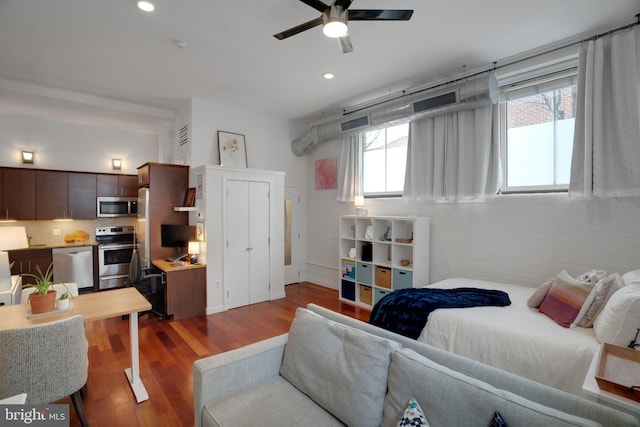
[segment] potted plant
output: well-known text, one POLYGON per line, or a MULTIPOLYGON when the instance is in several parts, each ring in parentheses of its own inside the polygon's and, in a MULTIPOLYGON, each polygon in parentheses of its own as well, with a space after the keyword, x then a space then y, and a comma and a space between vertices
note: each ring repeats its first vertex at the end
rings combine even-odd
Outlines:
POLYGON ((59 310, 68 310, 70 306, 70 295, 68 291, 64 291, 61 295, 56 304, 56 308, 59 310))
POLYGON ((36 274, 23 274, 35 278, 35 283, 23 285, 23 288, 35 288, 34 292, 30 294, 28 300, 31 307, 31 313, 36 314, 45 313, 54 310, 56 302, 56 291, 52 288, 53 282, 53 264, 50 264, 45 273, 43 273, 39 266, 36 265, 36 274))

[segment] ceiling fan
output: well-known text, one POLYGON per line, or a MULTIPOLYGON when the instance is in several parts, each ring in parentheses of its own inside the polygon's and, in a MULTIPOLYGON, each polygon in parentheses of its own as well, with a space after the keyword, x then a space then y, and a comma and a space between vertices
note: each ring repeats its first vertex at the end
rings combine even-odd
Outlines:
POLYGON ((282 40, 317 26, 322 25, 324 34, 333 38, 338 38, 342 52, 346 53, 354 51, 347 31, 347 21, 405 21, 410 19, 414 10, 367 9, 355 10, 348 10, 354 0, 335 0, 332 5, 327 5, 319 0, 299 0, 322 13, 320 17, 307 22, 274 35, 275 38, 282 40))

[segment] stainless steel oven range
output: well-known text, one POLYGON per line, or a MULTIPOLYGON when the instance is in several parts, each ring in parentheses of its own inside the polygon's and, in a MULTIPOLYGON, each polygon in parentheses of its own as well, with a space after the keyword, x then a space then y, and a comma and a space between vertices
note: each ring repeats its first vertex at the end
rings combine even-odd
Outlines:
POLYGON ((129 266, 135 244, 134 242, 135 230, 133 226, 112 226, 108 227, 96 227, 96 240, 98 244, 98 270, 99 288, 100 290, 123 287, 128 277, 129 266))

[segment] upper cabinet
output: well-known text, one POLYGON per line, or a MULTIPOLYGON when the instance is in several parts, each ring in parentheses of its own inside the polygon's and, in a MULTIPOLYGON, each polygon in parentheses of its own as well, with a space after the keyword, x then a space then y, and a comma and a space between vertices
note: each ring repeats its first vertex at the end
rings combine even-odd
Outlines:
POLYGON ((130 197, 137 197, 138 179, 137 175, 100 174, 81 172, 74 172, 7 167, 0 169, 0 219, 31 220, 49 220, 65 218, 78 219, 97 219, 97 196, 130 197))
POLYGON ((50 220, 64 218, 71 218, 68 207, 68 173, 60 171, 36 170, 36 220, 50 220))
POLYGON ((2 184, 3 188, 3 217, 20 220, 36 220, 36 171, 31 169, 5 168, 3 171, 3 180, 2 184))
POLYGON ((96 201, 97 193, 97 175, 90 173, 76 173, 70 172, 68 175, 68 206, 71 217, 75 219, 95 219, 97 215, 97 205, 96 201))
POLYGON ((137 197, 138 185, 138 176, 134 175, 124 175, 102 174, 97 174, 97 196, 129 197, 137 197))

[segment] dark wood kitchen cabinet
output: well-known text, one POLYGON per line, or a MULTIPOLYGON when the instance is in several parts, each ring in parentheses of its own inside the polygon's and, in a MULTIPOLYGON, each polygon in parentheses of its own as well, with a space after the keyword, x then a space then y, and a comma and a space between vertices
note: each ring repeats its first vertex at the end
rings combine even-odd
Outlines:
POLYGON ((25 276, 25 274, 33 274, 37 275, 37 266, 44 274, 52 263, 52 250, 49 248, 40 248, 36 249, 21 249, 8 251, 10 263, 14 263, 11 269, 11 274, 15 275, 19 274, 22 275, 22 284, 34 284, 36 279, 30 276, 25 276))
POLYGON ((70 218, 70 213, 68 207, 68 173, 60 171, 36 170, 36 220, 48 220, 70 218))
POLYGON ((97 196, 124 197, 137 197, 138 193, 138 179, 137 175, 126 175, 104 174, 97 174, 97 196))
POLYGON ((97 175, 90 173, 78 173, 68 172, 68 206, 71 217, 75 219, 95 219, 97 216, 97 204, 96 200, 97 194, 97 175))
POLYGON ((7 217, 11 219, 22 220, 36 220, 36 170, 17 168, 3 168, 2 192, 3 202, 3 218, 7 217))

